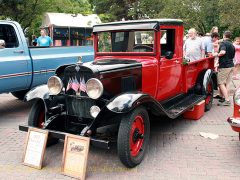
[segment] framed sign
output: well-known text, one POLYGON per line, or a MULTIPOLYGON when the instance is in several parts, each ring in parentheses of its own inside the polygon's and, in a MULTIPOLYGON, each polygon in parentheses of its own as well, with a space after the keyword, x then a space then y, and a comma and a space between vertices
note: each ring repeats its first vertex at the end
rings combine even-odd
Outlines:
POLYGON ((48 136, 48 131, 46 131, 38 129, 33 128, 29 128, 26 140, 25 150, 24 151, 23 164, 25 165, 39 169, 41 169, 44 155, 46 147, 47 140, 48 136))
POLYGON ((62 162, 62 166, 61 170, 63 174, 69 176, 83 180, 85 179, 86 169, 87 165, 87 161, 89 149, 90 138, 86 137, 79 136, 75 135, 66 134, 65 138, 63 156, 62 162))

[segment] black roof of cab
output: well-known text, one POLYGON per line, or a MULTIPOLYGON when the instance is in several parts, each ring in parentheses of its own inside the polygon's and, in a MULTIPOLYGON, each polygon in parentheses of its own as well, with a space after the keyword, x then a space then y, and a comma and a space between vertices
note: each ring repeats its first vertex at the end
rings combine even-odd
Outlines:
POLYGON ((145 20, 124 21, 114 22, 108 23, 104 23, 96 25, 93 26, 93 32, 97 32, 115 30, 124 30, 133 29, 137 30, 137 29, 141 30, 145 30, 150 29, 159 30, 159 26, 162 25, 183 25, 183 21, 179 19, 147 19, 145 20))

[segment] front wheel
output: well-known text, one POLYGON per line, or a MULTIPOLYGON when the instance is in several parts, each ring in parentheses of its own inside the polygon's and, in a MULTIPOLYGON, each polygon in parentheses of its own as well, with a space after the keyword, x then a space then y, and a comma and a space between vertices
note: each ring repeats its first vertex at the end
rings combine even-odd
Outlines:
POLYGON ((122 163, 127 167, 132 168, 140 164, 144 157, 147 147, 149 143, 150 129, 150 125, 148 113, 144 107, 139 107, 122 117, 122 118, 119 129, 117 145, 118 155, 122 163))
MULTIPOLYGON (((36 127, 42 129, 45 121, 45 108, 44 104, 42 100, 37 100, 33 105, 30 111, 30 113, 28 119, 28 125, 34 127, 36 127)), ((50 146, 55 144, 58 143, 58 139, 49 136, 47 142, 47 146, 50 146)))
POLYGON ((214 92, 213 83, 212 79, 210 79, 207 84, 206 88, 206 92, 205 107, 205 111, 209 111, 211 109, 213 101, 213 94, 214 92))

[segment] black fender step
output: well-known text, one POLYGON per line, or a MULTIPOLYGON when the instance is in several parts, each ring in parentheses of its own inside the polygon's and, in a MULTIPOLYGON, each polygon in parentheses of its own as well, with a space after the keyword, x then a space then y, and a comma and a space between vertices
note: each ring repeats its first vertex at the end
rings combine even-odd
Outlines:
POLYGON ((176 101, 170 100, 174 103, 167 103, 163 104, 163 106, 167 113, 174 117, 176 117, 180 115, 189 109, 206 98, 205 95, 204 95, 189 94, 181 98, 176 98, 176 101))

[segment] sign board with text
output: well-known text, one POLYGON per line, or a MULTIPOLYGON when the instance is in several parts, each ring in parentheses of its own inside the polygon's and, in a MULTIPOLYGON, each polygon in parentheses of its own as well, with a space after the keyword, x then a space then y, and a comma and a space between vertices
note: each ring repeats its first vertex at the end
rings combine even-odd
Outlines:
POLYGON ((44 155, 46 147, 47 140, 48 136, 48 131, 46 131, 38 129, 33 128, 29 128, 28 131, 26 142, 25 151, 24 150, 23 164, 25 165, 39 169, 41 169, 44 155))
POLYGON ((87 161, 89 149, 90 138, 86 137, 82 137, 80 136, 67 134, 65 137, 64 147, 62 165, 62 173, 69 176, 81 179, 81 180, 85 179, 86 169, 87 165, 87 161))

